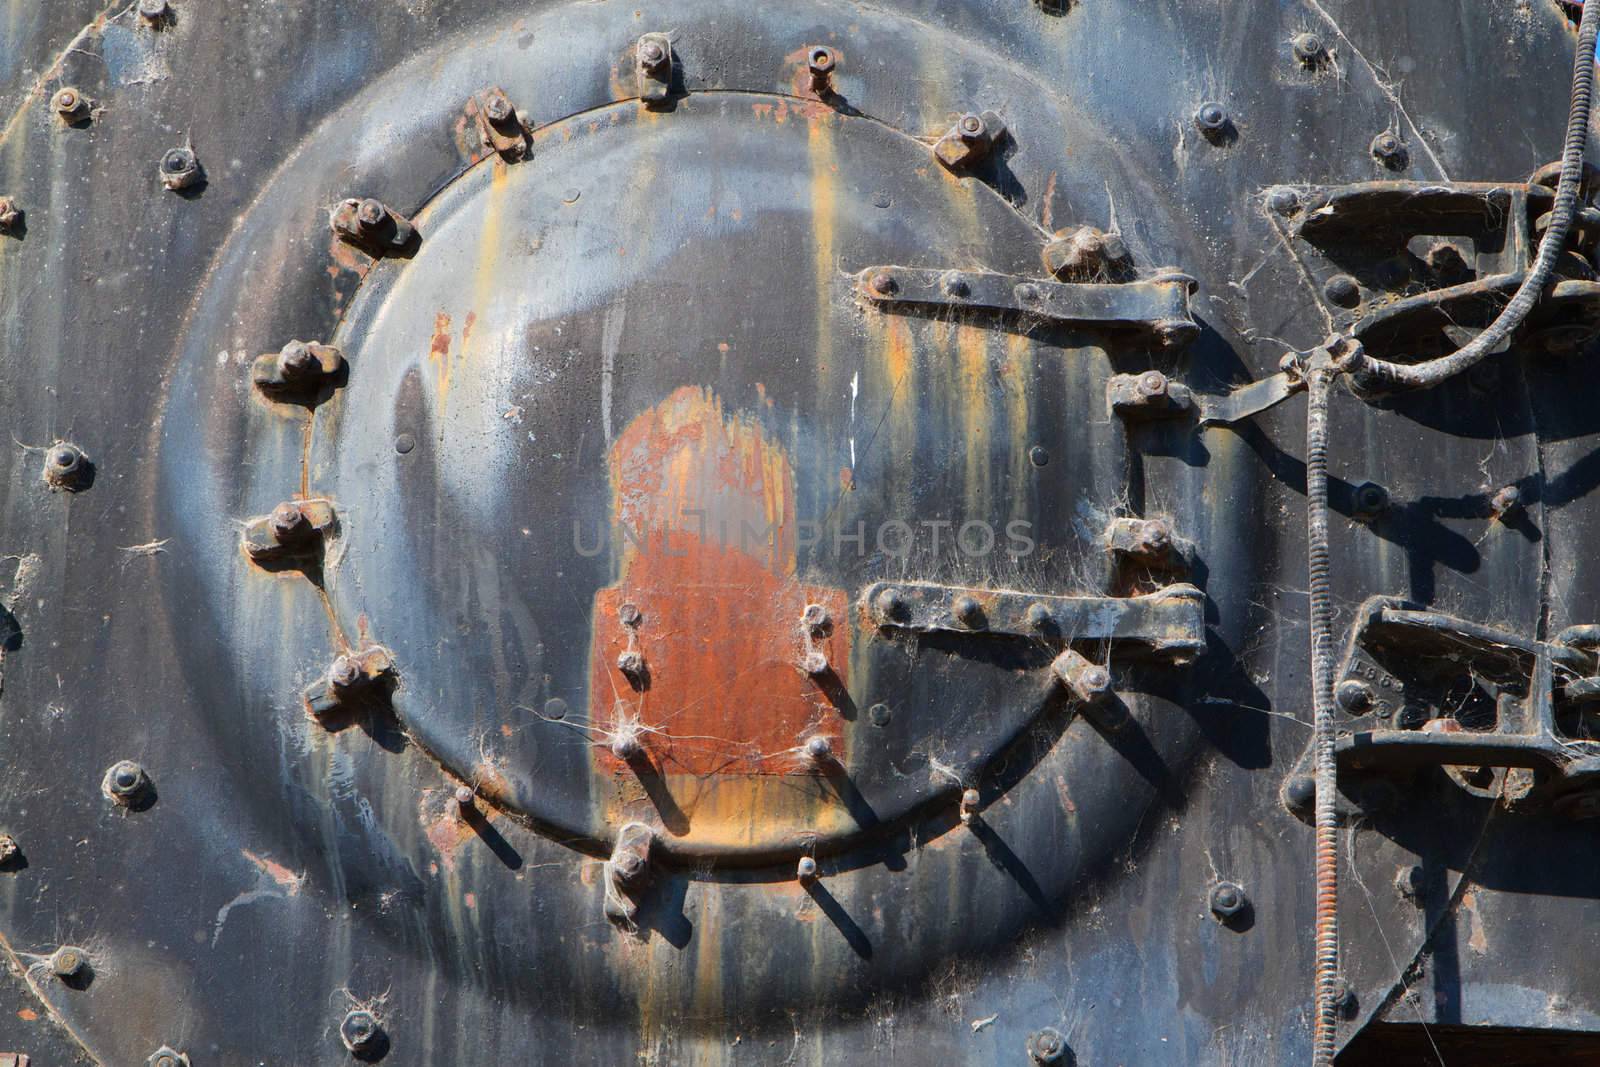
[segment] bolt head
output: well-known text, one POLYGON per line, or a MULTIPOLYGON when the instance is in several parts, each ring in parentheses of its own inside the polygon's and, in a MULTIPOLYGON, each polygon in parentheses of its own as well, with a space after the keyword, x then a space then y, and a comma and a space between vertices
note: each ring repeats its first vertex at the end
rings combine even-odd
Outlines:
POLYGON ((618 609, 618 619, 622 625, 631 629, 639 626, 642 621, 642 613, 638 606, 630 602, 625 602, 618 609))
POLYGON ((1032 283, 1023 283, 1016 286, 1015 295, 1018 301, 1025 304, 1033 304, 1038 302, 1043 296, 1038 286, 1032 283))
POLYGON ((646 871, 646 859, 636 851, 624 850, 614 855, 611 860, 611 868, 618 881, 626 885, 637 884, 643 877, 646 871))
POLYGON ((1515 486, 1507 486, 1498 490, 1491 499, 1491 509, 1494 516, 1498 518, 1505 518, 1511 516, 1520 509, 1522 504, 1520 490, 1515 486))
POLYGON ((802 619, 803 624, 812 634, 819 635, 831 628, 831 618, 826 608, 820 604, 808 604, 803 612, 802 619))
POLYGON ((983 139, 987 132, 987 125, 982 116, 976 113, 969 113, 962 116, 957 123, 957 131, 962 140, 969 143, 983 139))
POLYGON ((1030 605, 1026 613, 1026 619, 1031 629, 1038 631, 1042 631, 1050 629, 1054 626, 1055 620, 1051 612, 1044 604, 1036 602, 1030 605))
POLYGON ((369 1050, 376 1045, 382 1032, 381 1027, 376 1018, 371 1012, 357 1009, 348 1013, 341 1022, 339 1030, 341 1041, 350 1052, 359 1052, 369 1050))
POLYGON ((58 112, 64 116, 70 116, 76 114, 82 106, 82 95, 74 88, 63 88, 56 93, 53 99, 53 105, 58 112))
POLYGON ((1316 780, 1311 774, 1295 774, 1284 784, 1282 797, 1286 807, 1295 812, 1310 812, 1315 804, 1316 792, 1316 780))
POLYGON ((310 522, 299 505, 293 502, 284 502, 276 506, 269 517, 269 525, 274 538, 282 543, 305 533, 310 528, 310 522))
POLYGON ((359 660, 354 656, 342 655, 335 659, 329 669, 328 682, 334 690, 347 691, 359 685, 365 676, 365 672, 359 660))
POLYGON ((1139 528, 1138 547, 1143 554, 1157 555, 1170 549, 1172 544, 1172 533, 1170 527, 1165 521, 1158 519, 1144 520, 1139 528))
POLYGON ((1385 131, 1375 136, 1370 145, 1371 154, 1380 161, 1388 165, 1397 165, 1404 160, 1405 151, 1404 144, 1397 135, 1389 131, 1385 131))
POLYGON ((49 965, 53 974, 60 978, 68 979, 81 975, 87 965, 87 958, 81 949, 70 946, 61 946, 49 957, 49 965))
POLYGON ((454 793, 454 798, 458 806, 464 809, 469 809, 474 807, 475 801, 475 792, 470 786, 462 785, 457 787, 454 793))
POLYGON ((1373 518, 1387 510, 1390 504, 1390 497, 1386 487, 1372 482, 1365 482, 1355 487, 1354 498, 1356 516, 1360 518, 1373 518))
POLYGON ((835 69, 837 61, 835 53, 831 49, 824 46, 818 46, 811 49, 808 58, 808 68, 812 74, 825 75, 830 73, 835 69))
POLYGON ((620 733, 612 740, 611 750, 614 757, 625 762, 638 758, 643 753, 643 747, 637 735, 631 730, 620 733))
POLYGON ((0 232, 8 231, 15 227, 22 217, 22 211, 13 197, 3 196, 0 200, 0 232))
POLYGON ((890 296, 898 290, 898 283, 893 274, 887 271, 877 271, 872 274, 868 281, 869 288, 876 296, 890 296))
POLYGON ((819 735, 811 737, 805 744, 804 748, 807 758, 816 763, 826 763, 832 758, 832 746, 827 738, 819 735))
POLYGON ((1097 697, 1109 691, 1111 684, 1111 677, 1108 669, 1102 665, 1092 664, 1081 669, 1076 675, 1075 682, 1079 692, 1087 697, 1097 697))
POLYGON ((639 677, 644 673, 645 663, 643 655, 635 650, 626 650, 619 654, 617 661, 618 670, 631 677, 639 677))
POLYGON ((951 614, 959 623, 970 629, 981 629, 985 623, 985 613, 982 605, 976 598, 969 594, 960 594, 951 602, 951 614))
POLYGON ((156 22, 165 18, 168 14, 170 9, 167 0, 140 0, 138 10, 141 17, 150 22, 156 22))
POLYGON ((300 341, 291 341, 279 352, 278 367, 280 375, 287 380, 301 380, 310 376, 320 369, 320 362, 310 346, 300 341))
POLYGON ((147 1067, 189 1067, 189 1061, 186 1056, 173 1050, 169 1047, 164 1046, 147 1059, 147 1067))
POLYGON ((1047 1065, 1064 1064, 1067 1053, 1067 1045, 1062 1034, 1053 1028, 1044 1028, 1030 1035, 1026 1044, 1028 1055, 1034 1064, 1047 1065))
POLYGON ((1295 56, 1303 63, 1307 65, 1314 65, 1324 57, 1325 49, 1321 38, 1314 33, 1305 32, 1296 35, 1292 41, 1292 46, 1295 56))
POLYGON ((805 672, 810 675, 823 675, 828 671, 829 665, 826 655, 822 652, 813 650, 804 655, 802 665, 805 672))
POLYGON ((107 771, 103 784, 106 791, 116 803, 124 805, 130 804, 140 796, 149 784, 149 779, 143 768, 136 761, 124 760, 116 763, 107 771))
POLYGON ((804 856, 799 859, 796 870, 798 880, 802 882, 809 882, 817 878, 818 864, 814 857, 804 856))
POLYGON ((1300 197, 1296 190, 1284 187, 1280 187, 1272 191, 1268 198, 1268 205, 1275 213, 1286 216, 1292 216, 1300 210, 1300 197))
POLYGON ((883 589, 875 598, 874 607, 881 622, 894 622, 903 621, 909 613, 909 603, 901 591, 892 587, 883 589))
POLYGON ((637 49, 637 58, 640 68, 651 73, 658 73, 668 60, 668 54, 665 46, 660 40, 653 38, 647 38, 640 42, 637 49))
POLYGON ((974 812, 979 808, 981 801, 981 796, 977 788, 968 788, 963 791, 960 803, 960 807, 964 813, 974 812))
POLYGON ((0 835, 0 864, 14 860, 20 853, 20 846, 14 837, 10 835, 0 835))
POLYGON ((1324 294, 1329 301, 1337 306, 1345 308, 1353 308, 1359 303, 1361 295, 1360 288, 1355 278, 1348 274, 1337 274, 1327 280, 1324 286, 1324 294))
POLYGON ((46 461, 46 476, 50 481, 59 483, 69 480, 79 474, 87 461, 81 449, 69 442, 59 442, 48 449, 46 461))
POLYGON ((485 114, 490 121, 496 124, 501 124, 506 122, 512 117, 513 110, 510 100, 502 93, 496 92, 488 96, 485 105, 485 114))
POLYGON ((193 151, 187 148, 174 148, 167 151, 162 158, 161 165, 162 171, 168 174, 180 174, 194 169, 197 164, 197 158, 193 151))
POLYGON ((1149 399, 1155 399, 1167 395, 1169 382, 1166 376, 1159 371, 1151 370, 1140 375, 1137 384, 1137 389, 1140 395, 1149 399))
POLYGON ((941 277, 940 282, 942 291, 949 296, 959 298, 964 298, 970 294, 970 285, 964 275, 956 271, 947 271, 941 277))
POLYGON ((373 198, 367 198, 362 200, 358 206, 356 214, 358 224, 365 229, 374 229, 382 225, 389 218, 387 208, 379 201, 373 198))
POLYGON ((1196 110, 1194 117, 1194 122, 1201 131, 1210 134, 1222 133, 1227 127, 1229 122, 1228 112, 1220 103, 1212 102, 1205 102, 1196 110))
POLYGON ((1217 918, 1224 921, 1237 917, 1247 905, 1247 898, 1242 888, 1232 882, 1220 882, 1212 887, 1209 901, 1210 909, 1217 918))
POLYGON ((1371 685, 1360 679, 1348 678, 1341 681, 1336 688, 1335 697, 1340 706, 1351 713, 1360 714, 1370 710, 1374 702, 1375 695, 1371 685))

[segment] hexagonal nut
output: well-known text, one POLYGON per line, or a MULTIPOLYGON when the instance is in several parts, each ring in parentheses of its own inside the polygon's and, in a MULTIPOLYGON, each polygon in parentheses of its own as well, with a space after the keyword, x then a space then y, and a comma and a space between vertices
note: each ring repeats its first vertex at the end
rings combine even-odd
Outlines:
POLYGON ((73 491, 88 486, 92 473, 92 464, 81 448, 71 442, 57 441, 46 450, 43 478, 52 489, 73 491))
POLYGON ((1063 1035, 1055 1028, 1047 1027, 1030 1034, 1026 1043, 1026 1051, 1031 1062, 1048 1067, 1056 1067, 1070 1062, 1070 1050, 1063 1035))
POLYGON ((79 123, 89 118, 92 110, 92 102, 80 89, 70 86, 60 88, 52 95, 52 107, 60 119, 69 125, 79 123))
POLYGON ((190 1060, 186 1055, 164 1045, 146 1060, 148 1067, 190 1067, 190 1060))
POLYGON ((370 1011, 363 1009, 349 1011, 340 1023, 339 1032, 341 1041, 347 1050, 353 1053, 369 1052, 377 1047, 383 1039, 383 1029, 377 1017, 370 1011))
POLYGON ((164 189, 175 192, 196 186, 202 179, 203 172, 197 156, 192 147, 180 146, 168 150, 162 157, 159 167, 159 177, 164 189))
POLYGON ((1210 911, 1221 923, 1237 919, 1248 907, 1249 902, 1245 891, 1235 883, 1223 881, 1218 883, 1211 888, 1208 900, 1210 911))
POLYGON ((147 772, 136 762, 129 760, 121 760, 111 766, 105 773, 102 783, 103 793, 119 806, 129 807, 137 804, 148 795, 152 784, 147 772))
POLYGON ((47 960, 51 973, 58 978, 65 980, 78 979, 85 975, 89 967, 89 959, 84 950, 75 946, 64 945, 57 948, 47 960))

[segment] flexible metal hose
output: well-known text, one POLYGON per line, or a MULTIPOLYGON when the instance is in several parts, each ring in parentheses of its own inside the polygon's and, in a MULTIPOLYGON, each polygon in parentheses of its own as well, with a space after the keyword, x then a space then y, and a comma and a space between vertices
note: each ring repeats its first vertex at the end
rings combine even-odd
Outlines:
POLYGON ((1362 390, 1425 388, 1439 383, 1475 365, 1496 348, 1522 324, 1543 293, 1566 242, 1576 211, 1583 171, 1593 87, 1597 35, 1600 31, 1600 3, 1585 3, 1581 17, 1572 81, 1571 102, 1559 183, 1549 223, 1533 265, 1509 303, 1486 329, 1458 351, 1417 364, 1401 364, 1368 357, 1352 370, 1353 385, 1362 390))
POLYGON ((1315 760, 1315 927, 1316 933, 1314 1067, 1333 1067, 1339 1000, 1339 949, 1337 903, 1337 860, 1335 730, 1332 673, 1333 639, 1333 609, 1329 575, 1327 468, 1329 398, 1335 371, 1327 362, 1311 367, 1307 374, 1308 391, 1306 472, 1309 573, 1309 605, 1315 760))

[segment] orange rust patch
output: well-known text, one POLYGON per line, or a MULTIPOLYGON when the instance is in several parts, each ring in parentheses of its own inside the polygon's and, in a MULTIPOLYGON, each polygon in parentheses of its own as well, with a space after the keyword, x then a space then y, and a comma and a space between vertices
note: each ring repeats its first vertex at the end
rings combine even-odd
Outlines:
POLYGON ((443 359, 448 357, 451 343, 450 335, 451 317, 446 313, 442 311, 436 314, 434 331, 431 339, 430 354, 434 359, 443 359))
POLYGON ((464 903, 466 908, 470 910, 476 908, 477 899, 474 893, 469 892, 464 895, 464 903))
POLYGON ((650 760, 667 774, 810 774, 800 747, 812 736, 826 736, 837 758, 844 759, 840 717, 827 694, 845 689, 849 632, 845 591, 808 586, 795 577, 797 535, 793 468, 786 453, 751 417, 724 413, 721 402, 708 391, 686 386, 634 420, 619 436, 610 453, 614 521, 621 524, 620 580, 595 595, 591 666, 591 719, 602 731, 597 757, 607 770, 631 774, 609 751, 609 731, 636 722, 650 760), (808 604, 821 604, 832 621, 831 633, 808 641, 800 619, 808 604), (646 676, 640 688, 617 667, 618 656, 631 649, 643 655, 646 676), (830 671, 815 678, 800 668, 807 649, 825 654, 830 671), (634 633, 621 623, 618 612, 625 602, 636 606, 643 617, 634 633))
POLYGON ((37 1021, 39 1017, 38 1014, 30 1009, 25 1008, 17 1011, 17 1016, 23 1020, 28 1022, 37 1021))
POLYGON ((304 873, 297 874, 282 864, 246 850, 241 850, 243 856, 247 859, 264 875, 268 877, 280 887, 286 890, 289 896, 297 895, 305 880, 304 873))

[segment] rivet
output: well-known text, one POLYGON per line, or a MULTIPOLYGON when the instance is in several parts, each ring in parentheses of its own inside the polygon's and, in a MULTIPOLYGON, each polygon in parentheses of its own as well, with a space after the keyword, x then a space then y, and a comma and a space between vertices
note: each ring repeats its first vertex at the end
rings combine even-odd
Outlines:
POLYGON ((639 67, 646 72, 659 73, 661 69, 668 60, 668 54, 665 46, 656 37, 645 37, 638 43, 636 55, 639 67))
POLYGON ((1404 165, 1406 158, 1406 149, 1399 137, 1393 131, 1384 131, 1374 137, 1370 146, 1371 153, 1379 162, 1395 170, 1404 165))
POLYGON ((877 271, 869 278, 869 289, 878 296, 888 296, 894 294, 898 289, 898 284, 893 274, 887 271, 877 271))
POLYGON ((544 708, 544 714, 545 718, 558 721, 564 719, 569 710, 568 702, 559 697, 553 697, 546 701, 544 708))
POLYGON ((1349 712, 1359 714, 1370 710, 1374 702, 1375 694, 1370 684, 1360 679, 1348 678, 1341 681, 1335 689, 1335 697, 1340 706, 1349 712))
POLYGON ((1299 194, 1296 190, 1286 187, 1280 187, 1273 190, 1268 196, 1268 206, 1279 215, 1291 216, 1297 213, 1301 207, 1299 194))
POLYGON ((969 629, 981 629, 985 624, 985 614, 981 603, 973 596, 969 594, 960 594, 954 598, 951 604, 951 614, 956 620, 969 629))
POLYGON ((1031 629, 1041 631, 1052 628, 1055 623, 1054 617, 1048 607, 1042 603, 1034 602, 1027 608, 1026 619, 1031 629))
POLYGON ((475 792, 470 786, 462 785, 456 788, 454 794, 455 802, 464 813, 475 809, 475 792))
POLYGON ((618 607, 618 620, 623 626, 629 629, 635 629, 639 627, 642 621, 642 613, 638 606, 630 602, 626 602, 618 607))
POLYGON ((1293 51, 1297 59, 1304 65, 1310 67, 1317 65, 1325 56, 1325 50, 1322 40, 1316 33, 1304 32, 1294 36, 1291 43, 1293 51))
POLYGON ((169 149, 163 156, 159 168, 159 177, 163 185, 167 190, 176 192, 194 186, 200 181, 202 173, 198 158, 192 148, 186 146, 169 149))
POLYGON ((1228 111, 1218 102, 1204 102, 1194 113, 1194 122, 1201 132, 1209 136, 1220 135, 1226 131, 1230 121, 1228 111))
POLYGON ((374 198, 366 198, 361 201, 356 212, 357 221, 363 229, 370 231, 379 229, 388 218, 388 210, 381 202, 374 198))
POLYGON ((88 959, 83 950, 73 946, 60 946, 49 956, 49 968, 56 977, 67 980, 80 977, 88 966, 88 959))
POLYGON ((1137 390, 1140 395, 1149 399, 1155 399, 1167 395, 1169 384, 1167 377, 1161 371, 1151 370, 1140 375, 1137 384, 1137 390))
POLYGON ((962 795, 959 807, 959 819, 964 824, 970 824, 976 816, 981 802, 981 796, 977 788, 967 788, 962 795))
POLYGON ((814 857, 804 856, 799 859, 796 870, 797 879, 802 883, 809 883, 815 880, 818 874, 818 864, 814 857))
POLYGON ((816 764, 824 764, 830 762, 833 754, 831 744, 825 736, 816 735, 807 740, 804 746, 805 754, 810 761, 816 764))
POLYGON ((1062 1034, 1056 1029, 1048 1027, 1035 1032, 1028 1037, 1026 1044, 1026 1050, 1029 1057, 1036 1065, 1059 1065, 1067 1063, 1068 1047, 1062 1034))
POLYGON ((1490 502, 1491 513, 1494 518, 1503 521, 1513 518, 1522 508, 1521 493, 1517 486, 1511 485, 1502 488, 1495 492, 1490 502))
POLYGON ((0 196, 0 233, 12 233, 18 229, 23 217, 23 213, 17 201, 11 196, 0 196))
POLYGON ((106 772, 102 782, 102 790, 119 806, 132 806, 139 802, 147 793, 151 782, 144 769, 136 762, 129 760, 122 760, 112 765, 106 772))
POLYGON ((408 454, 413 451, 416 442, 414 436, 407 432, 402 432, 396 436, 394 444, 395 451, 399 454, 403 455, 408 454))
POLYGON ((883 589, 877 596, 874 605, 880 620, 886 622, 903 621, 909 612, 909 604, 903 593, 898 589, 891 587, 883 589))
POLYGON ((86 487, 91 466, 87 457, 77 445, 64 441, 58 441, 47 449, 44 473, 44 480, 53 488, 71 490, 86 487))
POLYGON ((1248 898, 1243 889, 1235 883, 1223 881, 1214 885, 1209 894, 1209 906, 1212 913, 1219 921, 1226 923, 1239 917, 1248 905, 1248 898))
POLYGON ((808 52, 808 66, 811 88, 820 95, 829 90, 832 75, 837 63, 837 57, 833 50, 825 46, 813 46, 808 52))
POLYGON ((305 534, 310 528, 310 521, 300 506, 293 502, 284 502, 276 506, 269 517, 269 526, 275 540, 280 543, 288 543, 305 534))
POLYGON ((970 286, 964 275, 957 271, 951 271, 943 272, 940 279, 941 289, 946 295, 957 298, 964 298, 970 294, 970 286))
POLYGON ((870 706, 868 710, 868 718, 873 726, 881 728, 887 726, 892 719, 892 711, 887 704, 877 703, 870 706))
POLYGON ((1041 446, 1033 446, 1029 452, 1029 461, 1036 467, 1043 467, 1049 463, 1050 457, 1048 450, 1041 446))
POLYGON ((1331 277, 1324 283, 1324 294, 1329 301, 1339 307, 1352 308, 1360 302, 1360 286, 1352 275, 1340 273, 1331 277))
POLYGON ((1353 517, 1366 522, 1380 516, 1390 508, 1390 494, 1385 487, 1377 483, 1368 481, 1355 486, 1354 497, 1353 517))
POLYGON ((349 1052, 356 1053, 369 1051, 377 1047, 382 1037, 382 1029, 376 1018, 369 1010, 356 1009, 346 1014, 339 1027, 340 1039, 349 1052))

